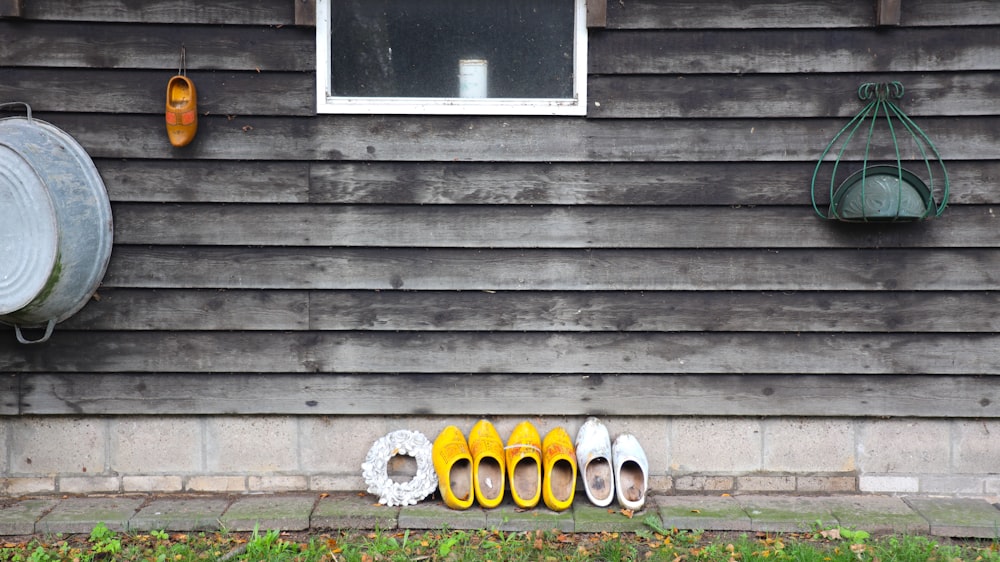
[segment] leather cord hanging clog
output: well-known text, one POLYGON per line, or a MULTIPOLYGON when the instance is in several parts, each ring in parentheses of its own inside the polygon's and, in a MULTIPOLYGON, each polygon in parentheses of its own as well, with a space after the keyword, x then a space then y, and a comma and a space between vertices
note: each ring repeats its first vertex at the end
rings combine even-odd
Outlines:
POLYGON ((194 138, 198 128, 197 109, 197 95, 195 85, 186 75, 186 55, 185 50, 182 46, 181 53, 181 60, 177 76, 172 77, 168 82, 166 92, 165 117, 167 134, 171 145, 175 147, 181 147, 190 143, 194 138))

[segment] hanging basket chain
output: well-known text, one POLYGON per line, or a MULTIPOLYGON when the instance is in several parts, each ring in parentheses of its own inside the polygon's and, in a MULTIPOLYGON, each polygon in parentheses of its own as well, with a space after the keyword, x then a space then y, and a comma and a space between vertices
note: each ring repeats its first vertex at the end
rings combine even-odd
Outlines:
POLYGON ((879 210, 866 208, 868 201, 866 194, 869 170, 877 170, 880 175, 886 175, 884 167, 870 167, 872 148, 878 124, 883 117, 894 152, 894 173, 896 177, 896 216, 889 216, 888 220, 917 220, 941 215, 946 207, 949 194, 949 182, 946 169, 935 145, 919 126, 899 108, 895 101, 903 98, 904 88, 900 82, 866 83, 860 85, 857 91, 858 98, 867 104, 833 137, 822 152, 814 170, 811 183, 811 200, 815 213, 822 218, 854 221, 858 218, 844 218, 834 201, 838 192, 837 181, 840 165, 852 141, 866 121, 870 120, 867 129, 860 177, 860 200, 862 221, 867 221, 870 215, 878 216, 878 220, 886 220, 886 216, 878 214, 879 210), (921 182, 919 178, 903 169, 898 132, 895 119, 912 139, 923 161, 928 180, 929 199, 923 213, 918 216, 899 217, 904 188, 910 180, 921 182), (816 186, 823 164, 836 146, 840 143, 830 174, 829 197, 831 202, 828 213, 822 210, 816 196, 816 186), (943 178, 942 201, 940 205, 934 204, 935 177, 933 161, 940 167, 943 178))

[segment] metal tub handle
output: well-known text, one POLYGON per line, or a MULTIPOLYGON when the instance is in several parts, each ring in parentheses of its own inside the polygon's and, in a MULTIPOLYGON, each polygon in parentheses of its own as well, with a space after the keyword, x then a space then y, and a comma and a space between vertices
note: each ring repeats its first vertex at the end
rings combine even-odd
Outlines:
POLYGON ((22 344, 29 344, 44 343, 49 339, 53 332, 56 322, 55 318, 48 321, 44 334, 40 339, 34 340, 28 340, 23 335, 20 326, 15 324, 14 327, 17 340, 22 344))

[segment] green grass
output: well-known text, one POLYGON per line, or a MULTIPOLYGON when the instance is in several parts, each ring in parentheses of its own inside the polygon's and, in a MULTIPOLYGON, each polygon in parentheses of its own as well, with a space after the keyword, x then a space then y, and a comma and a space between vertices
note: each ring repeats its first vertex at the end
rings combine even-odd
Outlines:
POLYGON ((190 534, 155 531, 148 533, 117 533, 100 524, 88 535, 36 537, 17 542, 6 542, 0 537, 0 562, 37 562, 69 561, 74 562, 126 561, 174 562, 199 561, 335 562, 428 561, 459 562, 465 561, 532 562, 588 561, 749 562, 1000 562, 997 541, 942 542, 927 536, 894 536, 872 537, 867 532, 836 528, 807 533, 773 534, 715 534, 664 528, 652 520, 647 529, 636 533, 593 533, 567 534, 556 531, 506 532, 497 530, 387 531, 333 532, 307 535, 255 530, 251 533, 214 532, 190 534))

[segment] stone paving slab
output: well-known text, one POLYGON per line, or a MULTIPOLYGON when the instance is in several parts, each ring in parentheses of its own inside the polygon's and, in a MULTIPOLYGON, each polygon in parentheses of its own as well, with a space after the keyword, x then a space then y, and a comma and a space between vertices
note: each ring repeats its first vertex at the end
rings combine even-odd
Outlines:
POLYGON ((74 534, 89 534, 98 523, 104 523, 109 530, 122 532, 127 531, 129 521, 143 503, 144 498, 128 497, 72 497, 63 499, 48 513, 35 524, 35 532, 47 534, 61 533, 74 534))
POLYGON ((397 528, 400 508, 387 506, 379 504, 374 496, 353 494, 348 495, 338 494, 332 494, 325 497, 321 497, 313 510, 310 522, 311 528, 328 529, 377 529, 381 530, 397 528))
POLYGON ((751 530, 765 532, 806 532, 814 529, 817 521, 833 523, 835 519, 827 503, 821 498, 810 497, 764 496, 746 495, 748 496, 734 496, 737 502, 751 518, 751 530))
POLYGON ((167 530, 172 531, 187 532, 209 530, 217 530, 222 528, 221 517, 231 503, 232 499, 221 497, 163 498, 153 500, 132 517, 129 523, 130 530, 135 531, 167 530))
POLYGON ((861 530, 871 533, 895 533, 926 534, 930 531, 928 521, 912 509, 900 497, 876 496, 853 496, 843 497, 833 496, 822 499, 829 507, 840 526, 854 530, 861 530))
POLYGON ((298 531, 308 529, 310 525, 310 517, 317 500, 317 495, 277 495, 243 496, 234 501, 220 518, 223 528, 233 531, 252 531, 256 528, 261 532, 272 530, 298 531))
POLYGON ((934 535, 949 537, 970 537, 990 539, 1000 538, 1000 509, 984 500, 978 499, 950 498, 906 498, 906 502, 929 522, 929 532, 934 535))
POLYGON ((540 506, 530 510, 520 510, 510 501, 491 511, 476 507, 463 511, 450 510, 439 501, 429 501, 403 508, 380 506, 371 495, 359 494, 318 495, 314 494, 276 494, 233 498, 221 495, 197 497, 169 496, 30 497, 8 502, 0 509, 0 535, 55 534, 89 534, 99 522, 116 531, 146 531, 156 529, 186 532, 221 522, 221 527, 235 531, 267 530, 344 529, 485 529, 506 531, 629 532, 651 528, 643 522, 649 516, 657 517, 664 528, 777 532, 811 532, 818 522, 876 533, 891 532, 924 533, 939 536, 994 539, 1000 536, 1000 509, 983 499, 878 496, 870 495, 821 497, 752 495, 727 497, 711 496, 652 496, 647 507, 629 519, 615 506, 599 508, 579 499, 570 510, 557 513, 540 506))
POLYGON ((486 528, 487 517, 484 509, 474 506, 466 510, 453 510, 440 501, 432 501, 430 502, 422 502, 415 505, 399 507, 398 528, 405 529, 451 529, 466 530, 486 528))
POLYGON ((588 503, 586 499, 576 501, 572 509, 576 532, 633 532, 641 530, 652 530, 644 521, 647 517, 653 516, 659 525, 660 518, 656 500, 649 498, 643 509, 634 513, 629 517, 614 503, 606 507, 598 507, 588 503))
POLYGON ((560 512, 555 512, 540 504, 534 508, 526 510, 517 507, 511 500, 507 500, 496 508, 486 512, 486 524, 484 528, 509 532, 533 531, 538 530, 546 531, 555 530, 563 532, 574 532, 574 523, 573 508, 560 512))
POLYGON ((0 509, 0 535, 30 535, 36 532, 35 525, 38 520, 57 505, 60 500, 53 499, 30 499, 21 501, 13 505, 0 509))
POLYGON ((734 497, 710 496, 656 496, 656 502, 659 507, 659 515, 664 527, 693 530, 724 531, 752 531, 752 519, 734 497))

